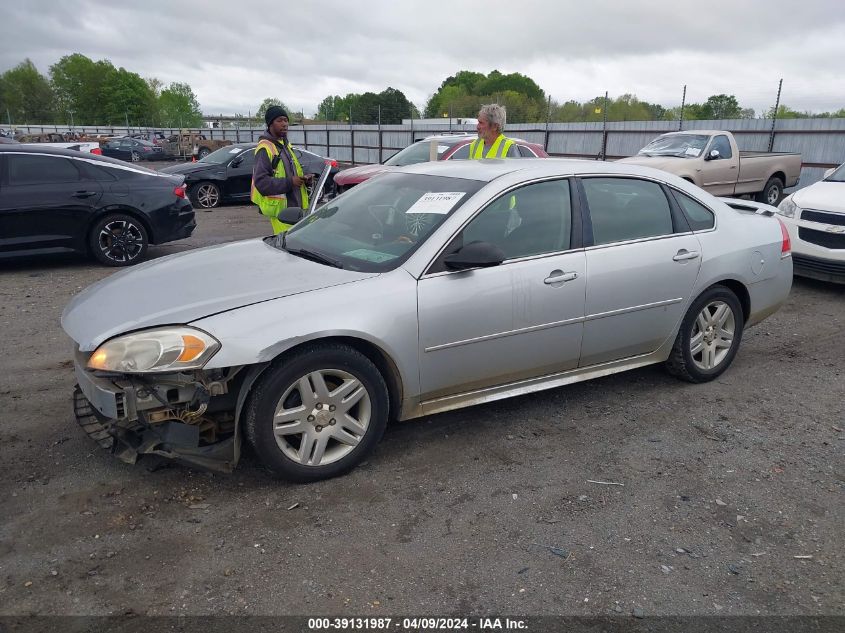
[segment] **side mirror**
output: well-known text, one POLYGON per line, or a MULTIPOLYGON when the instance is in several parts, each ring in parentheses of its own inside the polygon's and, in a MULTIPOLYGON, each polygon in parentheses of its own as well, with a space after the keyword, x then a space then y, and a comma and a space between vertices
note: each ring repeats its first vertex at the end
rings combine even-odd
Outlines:
POLYGON ((452 270, 465 270, 473 268, 483 268, 497 266, 501 264, 505 259, 505 253, 497 246, 487 242, 479 241, 475 241, 467 244, 457 251, 445 257, 443 261, 446 267, 452 270))
POLYGON ((278 216, 278 221, 287 224, 293 225, 299 222, 302 218, 304 214, 304 210, 299 207, 288 207, 280 212, 278 216))
POLYGON ((709 153, 705 159, 706 160, 714 160, 720 158, 720 153, 718 150, 714 149, 709 152, 709 153))

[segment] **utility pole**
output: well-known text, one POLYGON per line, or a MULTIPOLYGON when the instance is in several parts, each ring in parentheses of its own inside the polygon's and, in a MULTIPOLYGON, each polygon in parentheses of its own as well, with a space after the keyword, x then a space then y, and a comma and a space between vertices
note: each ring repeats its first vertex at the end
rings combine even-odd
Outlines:
POLYGON ((69 109, 68 111, 70 115, 71 121, 71 129, 75 128, 74 127, 74 121, 73 117, 74 111, 73 109, 69 109))
POLYGON ((688 87, 684 84, 683 91, 682 102, 680 111, 679 120, 679 125, 678 130, 681 131, 682 129, 685 104, 686 88, 688 87))
POLYGON ((549 137, 549 130, 551 114, 551 95, 549 95, 547 102, 547 116, 545 133, 544 138, 544 150, 548 151, 549 137))
POLYGON ((603 161, 606 161, 607 132, 607 118, 608 96, 608 91, 606 91, 604 99, 603 114, 603 128, 601 156, 603 161))
POLYGON ((11 129, 12 124, 10 114, 8 107, 6 108, 7 118, 8 124, 11 129))
POLYGON ((777 119, 781 94, 782 84, 782 77, 779 81, 779 85, 772 120, 772 124, 768 148, 768 152, 772 152, 773 148, 775 132, 775 127, 777 119))

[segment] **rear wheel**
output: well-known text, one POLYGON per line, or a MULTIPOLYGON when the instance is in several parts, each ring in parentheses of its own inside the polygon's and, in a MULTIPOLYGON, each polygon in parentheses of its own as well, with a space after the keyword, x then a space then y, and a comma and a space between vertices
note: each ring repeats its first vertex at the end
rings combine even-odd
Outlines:
POLYGON ((131 153, 131 161, 134 162, 138 162, 142 159, 141 158, 140 154, 136 151, 133 150, 131 153))
POLYGON ((777 205, 783 193, 784 185, 783 181, 777 177, 772 177, 767 182, 763 190, 756 195, 756 201, 775 206, 777 205))
POLYGON ((681 379, 696 383, 710 381, 722 374, 731 364, 738 350, 744 325, 744 317, 740 303, 735 294, 729 288, 718 285, 710 288, 700 295, 690 307, 682 323, 670 356, 666 363, 668 371, 681 379))
POLYGON ((206 210, 210 210, 220 206, 222 196, 220 188, 217 184, 206 181, 200 183, 192 189, 192 197, 194 204, 206 210))
POLYGON ((149 243, 146 228, 135 218, 127 214, 118 213, 107 215, 95 223, 89 236, 89 247, 94 257, 102 264, 115 267, 131 265, 138 262, 146 253, 149 243))
POLYGON ((212 151, 208 148, 206 147, 201 147, 198 152, 198 158, 200 159, 204 158, 209 155, 212 151))
POLYGON ((361 353, 348 346, 336 343, 308 346, 268 370, 251 395, 245 412, 244 431, 260 460, 278 477, 295 482, 308 482, 334 477, 349 471, 373 451, 385 430, 388 412, 388 394, 384 379, 373 363, 361 353))

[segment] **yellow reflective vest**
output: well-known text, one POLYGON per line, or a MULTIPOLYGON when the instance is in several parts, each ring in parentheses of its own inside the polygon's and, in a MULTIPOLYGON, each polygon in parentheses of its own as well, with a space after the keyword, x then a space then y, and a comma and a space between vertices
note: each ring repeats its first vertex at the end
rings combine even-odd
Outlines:
MULTIPOLYGON (((270 218, 275 233, 286 231, 293 226, 277 221, 278 214, 288 206, 286 194, 278 194, 265 196, 258 191, 253 180, 251 187, 250 200, 258 206, 262 214, 270 218)), ((271 163, 279 153, 278 145, 266 139, 262 139, 258 143, 255 150, 256 156, 260 150, 266 151, 271 163)), ((288 150, 296 176, 303 177, 303 171, 301 165, 292 149, 289 141, 279 141, 288 150)), ((286 178, 285 161, 280 159, 273 174, 274 178, 286 178)), ((307 189, 303 183, 300 188, 302 207, 307 208, 309 203, 307 189)))
POLYGON ((469 155, 469 159, 495 158, 505 158, 514 142, 514 141, 500 134, 496 139, 488 151, 484 155, 484 141, 480 138, 475 139, 470 145, 469 155))

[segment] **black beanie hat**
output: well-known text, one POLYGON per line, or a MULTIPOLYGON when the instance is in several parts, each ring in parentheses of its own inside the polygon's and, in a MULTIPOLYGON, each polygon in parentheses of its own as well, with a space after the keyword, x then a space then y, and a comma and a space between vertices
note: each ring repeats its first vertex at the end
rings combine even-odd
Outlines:
POLYGON ((277 118, 281 116, 288 118, 287 112, 281 107, 277 105, 272 105, 266 110, 265 115, 265 122, 267 127, 277 118))

